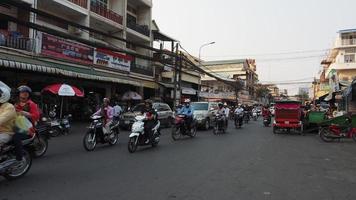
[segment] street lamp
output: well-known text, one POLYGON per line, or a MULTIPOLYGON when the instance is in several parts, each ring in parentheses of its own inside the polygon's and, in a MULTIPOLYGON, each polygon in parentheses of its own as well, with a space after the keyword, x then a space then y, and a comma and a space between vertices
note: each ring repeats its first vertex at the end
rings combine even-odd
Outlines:
MULTIPOLYGON (((201 62, 201 54, 202 48, 207 46, 215 44, 215 42, 209 42, 211 43, 207 43, 200 46, 199 51, 199 60, 198 58, 199 64, 200 69, 202 65, 201 62)), ((198 86, 198 93, 199 91, 198 96, 198 101, 200 101, 201 84, 201 81, 200 84, 198 86)))

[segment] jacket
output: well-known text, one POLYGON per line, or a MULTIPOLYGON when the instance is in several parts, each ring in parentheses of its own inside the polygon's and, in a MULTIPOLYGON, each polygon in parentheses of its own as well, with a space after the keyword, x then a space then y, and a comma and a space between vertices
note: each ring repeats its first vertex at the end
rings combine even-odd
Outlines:
POLYGON ((179 110, 178 114, 183 114, 187 116, 188 117, 193 117, 193 113, 194 111, 192 107, 190 106, 188 107, 184 106, 179 110))
POLYGON ((21 106, 20 103, 19 103, 15 105, 17 113, 18 112, 22 111, 29 112, 31 116, 30 119, 33 125, 34 125, 39 121, 40 117, 40 112, 38 107, 36 103, 35 104, 32 100, 28 100, 24 106, 21 106))
POLYGON ((14 133, 14 131, 13 130, 16 117, 16 112, 15 108, 12 104, 8 103, 5 103, 0 106, 0 133, 8 133, 9 135, 13 135, 14 133))

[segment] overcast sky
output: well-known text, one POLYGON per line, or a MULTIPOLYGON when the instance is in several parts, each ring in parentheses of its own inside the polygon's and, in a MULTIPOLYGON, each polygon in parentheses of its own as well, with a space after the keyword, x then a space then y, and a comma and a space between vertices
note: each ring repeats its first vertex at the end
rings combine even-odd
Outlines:
MULTIPOLYGON (((320 61, 326 53, 326 49, 331 48, 333 41, 337 35, 337 31, 343 29, 356 28, 356 0, 350 0, 222 0, 153 0, 153 17, 156 21, 161 31, 180 41, 183 46, 194 55, 198 55, 200 45, 214 40, 216 44, 204 48, 202 52, 202 59, 208 60, 255 58, 257 62, 257 71, 260 81, 266 81, 307 80, 311 80, 318 72, 320 68, 320 61)), ((284 85, 279 88, 288 88, 290 93, 296 93, 298 88, 306 85, 284 85)))

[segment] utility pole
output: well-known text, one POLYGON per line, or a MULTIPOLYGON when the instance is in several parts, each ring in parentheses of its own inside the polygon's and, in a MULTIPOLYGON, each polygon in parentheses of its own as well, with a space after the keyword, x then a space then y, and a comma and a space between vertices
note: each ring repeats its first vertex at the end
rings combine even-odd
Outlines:
POLYGON ((174 100, 173 104, 174 110, 176 110, 177 102, 177 77, 178 61, 179 45, 177 42, 176 47, 176 54, 174 62, 174 69, 173 73, 174 83, 173 100, 174 100))

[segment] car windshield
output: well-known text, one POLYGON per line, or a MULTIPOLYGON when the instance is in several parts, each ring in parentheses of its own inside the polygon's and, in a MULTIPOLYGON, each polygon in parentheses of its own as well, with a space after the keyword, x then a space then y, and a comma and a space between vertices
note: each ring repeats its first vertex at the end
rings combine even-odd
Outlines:
POLYGON ((192 103, 192 106, 194 110, 208 110, 208 103, 192 103))
POLYGON ((137 105, 134 107, 132 111, 134 112, 138 112, 142 111, 145 105, 144 104, 140 104, 138 105, 137 105))

